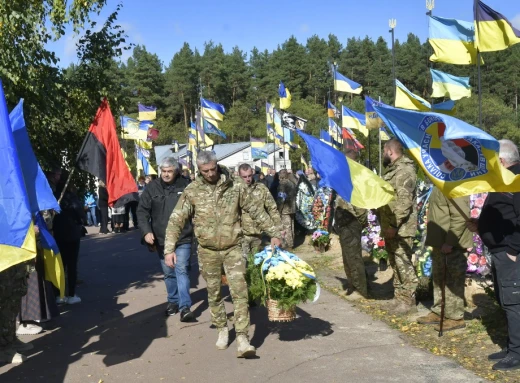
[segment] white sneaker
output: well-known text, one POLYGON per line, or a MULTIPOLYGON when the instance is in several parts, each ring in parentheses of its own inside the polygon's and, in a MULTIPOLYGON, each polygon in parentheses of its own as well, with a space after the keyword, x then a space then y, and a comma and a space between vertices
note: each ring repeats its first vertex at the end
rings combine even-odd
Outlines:
POLYGON ((29 324, 22 324, 24 323, 20 324, 16 332, 17 335, 35 335, 40 333, 43 331, 42 327, 41 327, 37 325, 28 323, 29 324))
POLYGON ((218 333, 218 339, 216 343, 216 348, 220 350, 224 350, 228 348, 229 338, 229 331, 228 327, 223 327, 225 328, 220 329, 218 333))
POLYGON ((76 295, 72 297, 67 297, 67 304, 74 304, 81 303, 81 298, 76 295))
POLYGON ((56 296, 56 304, 58 305, 62 305, 67 303, 67 298, 66 296, 62 298, 58 296, 57 298, 56 296))

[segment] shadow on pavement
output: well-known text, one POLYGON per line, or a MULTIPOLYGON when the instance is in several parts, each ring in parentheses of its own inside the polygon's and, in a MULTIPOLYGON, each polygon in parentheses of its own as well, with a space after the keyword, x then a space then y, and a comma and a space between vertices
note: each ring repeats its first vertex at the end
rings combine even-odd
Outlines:
MULTIPOLYGON (((155 339, 167 336, 166 316, 164 314, 164 303, 136 313, 124 316, 123 311, 129 304, 118 302, 119 296, 131 290, 149 288, 155 282, 162 279, 157 255, 148 253, 146 249, 139 246, 138 233, 134 232, 119 236, 103 237, 88 237, 82 240, 79 269, 84 282, 76 289, 83 302, 77 305, 61 307, 62 315, 48 323, 45 327, 48 333, 32 341, 35 349, 23 353, 30 358, 23 364, 12 368, 0 376, 1 383, 26 381, 63 382, 70 364, 82 359, 83 365, 88 369, 89 361, 87 355, 93 354, 105 355, 103 361, 106 366, 110 366, 139 358, 155 339)), ((132 299, 131 291, 124 298, 132 299)), ((162 290, 157 294, 163 294, 162 290)))

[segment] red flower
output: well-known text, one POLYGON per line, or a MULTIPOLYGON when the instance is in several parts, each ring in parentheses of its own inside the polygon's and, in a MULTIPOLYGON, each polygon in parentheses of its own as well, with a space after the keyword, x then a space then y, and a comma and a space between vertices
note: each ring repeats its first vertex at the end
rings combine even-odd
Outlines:
POLYGON ((377 242, 377 244, 380 248, 381 247, 385 246, 385 241, 383 240, 381 240, 377 242))
POLYGON ((485 257, 483 256, 481 257, 480 257, 479 261, 479 265, 482 266, 486 265, 487 263, 487 261, 485 257))
POLYGON ((468 262, 471 264, 476 265, 478 263, 479 259, 478 255, 473 253, 468 256, 468 262))

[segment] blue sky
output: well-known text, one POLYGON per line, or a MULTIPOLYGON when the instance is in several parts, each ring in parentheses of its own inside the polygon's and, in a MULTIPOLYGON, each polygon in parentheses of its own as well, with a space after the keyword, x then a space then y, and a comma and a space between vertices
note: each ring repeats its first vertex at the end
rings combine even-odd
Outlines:
MULTIPOLYGON (((222 43, 226 51, 230 51, 235 44, 248 53, 255 46, 261 50, 273 50, 293 34, 302 43, 315 34, 325 39, 329 33, 335 34, 344 46, 348 38, 369 36, 375 40, 381 35, 389 41, 388 20, 394 17, 397 21, 396 38, 404 40, 409 32, 416 33, 423 42, 427 38, 428 30, 425 0, 348 0, 323 2, 318 0, 223 0, 219 1, 213 0, 124 0, 118 20, 129 36, 129 41, 146 46, 147 50, 157 54, 166 66, 185 41, 202 51, 204 42, 211 40, 217 43, 222 43)), ((435 0, 434 15, 471 21, 473 17, 473 0, 435 0)), ((62 39, 49 45, 61 60, 60 65, 64 66, 77 61, 74 42, 79 38, 69 31, 62 39)), ((520 28, 520 3, 512 0, 487 0, 486 4, 500 12, 520 28)), ((94 16, 101 23, 121 0, 109 0, 100 16, 94 16)))

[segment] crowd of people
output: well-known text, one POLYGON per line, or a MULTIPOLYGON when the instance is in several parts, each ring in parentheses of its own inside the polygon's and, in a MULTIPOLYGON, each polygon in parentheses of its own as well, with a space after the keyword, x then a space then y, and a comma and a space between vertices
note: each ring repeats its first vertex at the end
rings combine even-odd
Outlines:
MULTIPOLYGON (((64 190, 66 176, 59 169, 49 173, 48 179, 63 212, 56 215, 46 212, 44 220, 56 239, 67 275, 67 293, 64 298, 45 280, 40 251, 29 275, 27 292, 17 305, 18 335, 35 334, 42 330, 39 324, 59 314, 57 304, 75 304, 82 301, 76 294, 78 258, 84 225, 100 226, 100 236, 108 233, 108 221, 112 222, 112 232, 118 233, 129 229, 130 217, 135 228, 140 230, 142 243, 149 251, 157 253, 166 288, 166 316, 178 315, 182 323, 194 320, 190 295, 190 265, 192 257, 197 254, 200 271, 207 284, 208 300, 212 323, 217 330, 216 349, 225 350, 230 343, 228 323, 221 290, 223 274, 227 277, 234 308, 234 324, 236 333, 237 357, 248 358, 256 355, 255 347, 249 343, 249 301, 245 275, 247 256, 267 243, 268 237, 272 246, 294 248, 296 202, 298 179, 304 176, 313 187, 318 187, 319 176, 312 169, 294 174, 289 170, 271 171, 267 175, 257 174, 249 164, 243 164, 235 171, 218 164, 214 152, 200 151, 197 158, 197 175, 180 168, 177 159, 165 157, 159 165, 159 178, 140 177, 137 182, 139 201, 122 207, 109 209, 105 185, 99 181, 97 191, 87 193, 82 203, 72 185, 64 190)), ((433 188, 429 204, 426 244, 432 247, 434 301, 429 314, 418 318, 416 322, 440 329, 442 314, 444 331, 464 328, 464 288, 467 252, 472 243, 473 232, 477 232, 492 255, 492 266, 496 297, 507 316, 509 337, 506 349, 489 356, 497 370, 520 369, 520 271, 517 256, 520 251, 520 193, 490 193, 478 219, 470 218, 469 196, 449 200, 438 188, 433 188)), ((417 228, 416 170, 413 161, 404 155, 403 148, 398 140, 390 139, 383 147, 383 163, 386 169, 383 178, 395 189, 395 199, 377 211, 393 276, 394 298, 386 303, 386 310, 396 314, 407 315, 417 311, 416 292, 418 281, 412 258, 413 241, 417 228)), ((334 203, 334 231, 338 234, 348 283, 347 294, 358 294, 366 298, 372 297, 362 256, 361 237, 369 213, 338 196, 334 203)), ((11 362, 21 361, 19 353, 31 346, 18 340, 13 332, 0 338, 1 359, 11 362)), ((500 159, 503 166, 516 174, 520 173, 520 156, 517 148, 511 141, 500 140, 500 159)), ((347 150, 346 155, 356 161, 358 152, 347 150)), ((23 273, 24 269, 10 271, 23 273)))

